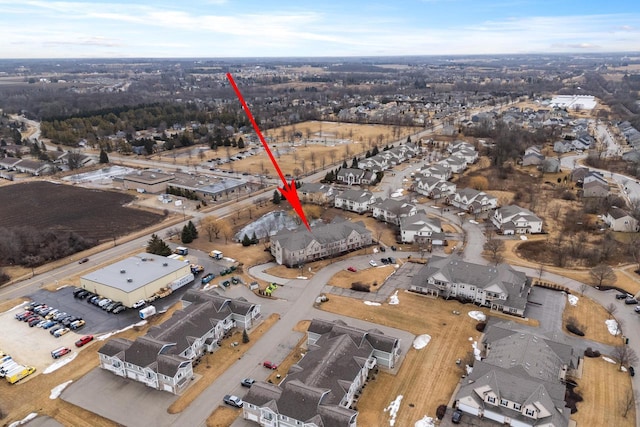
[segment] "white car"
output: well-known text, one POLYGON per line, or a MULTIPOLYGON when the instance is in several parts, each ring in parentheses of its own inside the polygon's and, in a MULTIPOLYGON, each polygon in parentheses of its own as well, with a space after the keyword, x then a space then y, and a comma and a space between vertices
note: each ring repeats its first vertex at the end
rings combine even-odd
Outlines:
POLYGON ((370 260, 369 263, 372 267, 377 267, 377 263, 373 260, 370 260))
POLYGON ((132 305, 132 308, 136 309, 141 307, 145 305, 146 304, 145 300, 140 300, 136 302, 132 305))

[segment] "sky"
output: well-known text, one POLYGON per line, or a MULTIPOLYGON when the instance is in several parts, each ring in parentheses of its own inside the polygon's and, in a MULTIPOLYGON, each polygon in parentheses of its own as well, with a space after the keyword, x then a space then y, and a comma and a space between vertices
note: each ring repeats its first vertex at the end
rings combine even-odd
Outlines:
POLYGON ((171 0, 66 0, 0 0, 0 58, 189 58, 372 56, 501 54, 593 52, 640 52, 640 6, 636 0, 369 0, 171 0))

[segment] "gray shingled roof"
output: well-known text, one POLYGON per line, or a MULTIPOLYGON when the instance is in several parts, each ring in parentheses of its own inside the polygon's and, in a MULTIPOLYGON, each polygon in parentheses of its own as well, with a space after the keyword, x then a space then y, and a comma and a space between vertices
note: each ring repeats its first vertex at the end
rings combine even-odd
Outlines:
POLYGON ((311 228, 311 232, 302 226, 294 230, 289 230, 283 229, 271 237, 272 243, 279 242, 282 247, 290 251, 302 250, 308 246, 314 240, 322 244, 334 242, 342 240, 348 236, 354 231, 360 234, 370 233, 362 221, 354 222, 345 221, 339 222, 333 222, 333 223, 314 226, 311 228))
POLYGON ((157 359, 160 352, 167 343, 148 336, 141 336, 136 339, 129 348, 125 350, 125 361, 141 367, 149 367, 157 362, 157 359))
POLYGON ((372 200, 373 195, 371 192, 365 190, 351 189, 345 191, 337 197, 341 199, 358 203, 361 203, 372 200))
POLYGON ((114 338, 107 341, 98 351, 98 353, 111 357, 115 356, 129 348, 133 342, 130 340, 123 338, 114 338))

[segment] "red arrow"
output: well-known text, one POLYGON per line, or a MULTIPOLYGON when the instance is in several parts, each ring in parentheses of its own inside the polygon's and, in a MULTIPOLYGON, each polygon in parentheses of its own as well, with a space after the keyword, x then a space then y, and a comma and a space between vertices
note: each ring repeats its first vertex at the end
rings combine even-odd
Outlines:
POLYGON ((258 137, 275 168, 275 169, 283 183, 283 187, 278 189, 301 219, 309 231, 311 231, 300 201, 298 197, 295 182, 293 179, 289 185, 286 180, 280 168, 269 147, 247 105, 230 72, 226 74, 226 75, 240 102, 258 137))

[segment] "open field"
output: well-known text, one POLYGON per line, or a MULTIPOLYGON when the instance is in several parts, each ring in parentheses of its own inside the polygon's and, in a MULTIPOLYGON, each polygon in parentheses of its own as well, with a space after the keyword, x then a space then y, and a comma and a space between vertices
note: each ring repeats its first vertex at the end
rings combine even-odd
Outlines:
MULTIPOLYGON (((567 319, 573 317, 580 326, 580 328, 585 334, 584 338, 614 346, 622 344, 622 339, 620 335, 616 336, 610 334, 604 321, 610 318, 604 308, 599 304, 595 302, 585 295, 576 295, 579 299, 575 307, 567 302, 563 315, 563 325, 567 325, 567 319)), ((593 289, 588 292, 598 292, 593 289)), ((571 335, 568 331, 564 332, 571 335)))
POLYGON ((422 350, 410 349, 396 375, 381 371, 375 380, 367 385, 357 405, 359 412, 358 421, 360 425, 373 426, 389 425, 390 416, 382 410, 398 395, 404 395, 396 421, 397 426, 410 426, 426 415, 434 417, 437 406, 447 404, 463 372, 455 363, 457 358, 466 359, 472 350, 472 340, 478 340, 481 334, 475 330, 477 322, 466 314, 473 310, 481 310, 487 313, 486 309, 479 309, 473 305, 464 305, 456 301, 446 301, 433 299, 406 292, 398 294, 400 305, 369 306, 364 304, 355 304, 352 299, 332 295, 329 301, 319 307, 324 310, 405 330, 417 335, 427 334, 431 336, 431 342, 422 350), (452 311, 459 311, 461 315, 455 315, 452 311))
POLYGON ((9 228, 28 225, 40 230, 63 231, 72 231, 86 239, 100 241, 122 236, 161 221, 164 216, 146 211, 134 209, 124 206, 134 199, 131 195, 116 192, 100 191, 41 181, 37 181, 0 187, 0 216, 3 220, 3 227, 9 228))
POLYGON ((354 272, 348 271, 340 271, 331 278, 328 283, 329 285, 349 289, 353 283, 357 282, 366 285, 370 285, 370 292, 376 292, 379 286, 383 284, 388 277, 395 271, 395 267, 390 265, 377 266, 354 272))
POLYGON ((576 421, 578 426, 604 426, 631 427, 635 426, 635 405, 632 404, 626 417, 622 416, 622 407, 628 396, 633 397, 629 373, 618 370, 618 365, 608 362, 601 358, 585 358, 583 374, 575 390, 585 399, 577 404, 578 411, 570 417, 576 421))

